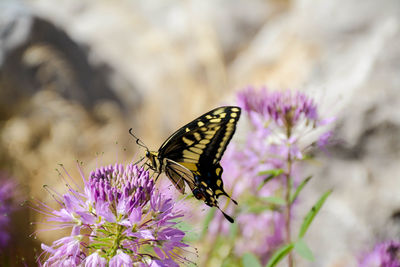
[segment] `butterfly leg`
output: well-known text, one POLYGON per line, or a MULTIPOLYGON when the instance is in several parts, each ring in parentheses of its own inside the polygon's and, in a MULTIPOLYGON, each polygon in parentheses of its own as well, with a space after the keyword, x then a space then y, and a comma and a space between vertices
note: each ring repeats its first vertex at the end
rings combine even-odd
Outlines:
POLYGON ((135 161, 134 165, 136 165, 141 162, 142 162, 145 157, 140 158, 136 163, 135 161))
POLYGON ((162 173, 158 173, 157 178, 156 176, 155 181, 156 183, 158 179, 161 174, 162 173))

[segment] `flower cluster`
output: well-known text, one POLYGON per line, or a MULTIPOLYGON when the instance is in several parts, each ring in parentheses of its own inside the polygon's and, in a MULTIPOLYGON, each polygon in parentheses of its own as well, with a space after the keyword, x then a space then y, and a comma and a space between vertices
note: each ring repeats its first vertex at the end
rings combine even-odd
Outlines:
POLYGON ((257 91, 251 87, 238 94, 239 103, 245 111, 249 113, 252 116, 256 114, 263 116, 264 120, 273 121, 280 127, 283 129, 291 129, 301 123, 316 125, 318 122, 318 118, 317 107, 313 100, 301 92, 292 93, 291 91, 277 92, 269 92, 264 88, 257 91))
POLYGON ((384 242, 377 245, 376 246, 373 251, 367 254, 361 259, 360 258, 359 267, 382 267, 380 266, 389 267, 400 267, 400 242, 392 241, 387 241, 389 242, 384 242))
POLYGON ((53 242, 52 246, 42 245, 43 253, 41 261, 47 266, 179 266, 178 262, 186 262, 185 258, 181 255, 187 245, 181 241, 186 234, 176 227, 177 219, 184 215, 175 208, 173 200, 162 195, 154 186, 154 181, 150 179, 148 171, 133 164, 123 165, 118 164, 100 168, 90 174, 87 180, 82 173, 84 188, 80 190, 69 187, 68 192, 57 199, 60 209, 53 209, 42 203, 41 209, 47 216, 47 220, 54 223, 57 229, 68 227, 72 229, 71 234, 53 242))
MULTIPOLYGON (((310 145, 310 142, 300 147, 300 139, 305 137, 312 131, 319 127, 324 126, 332 122, 334 118, 321 119, 318 113, 317 106, 312 98, 301 92, 283 91, 285 92, 271 92, 263 88, 259 91, 251 87, 238 94, 238 100, 239 104, 245 111, 256 130, 273 139, 272 142, 280 147, 275 151, 285 156, 290 152, 294 159, 302 160, 302 155, 301 151, 306 145, 310 145)), ((312 140, 321 148, 328 144, 333 134, 329 131, 320 135, 316 140, 312 140)))
MULTIPOLYGON (((249 88, 238 94, 238 102, 243 111, 242 120, 248 119, 250 123, 250 129, 246 135, 240 137, 229 145, 221 162, 224 169, 223 179, 228 188, 234 188, 233 198, 238 199, 240 203, 239 207, 229 206, 230 209, 236 208, 237 219, 240 235, 235 240, 234 252, 239 256, 246 252, 251 252, 258 256, 261 262, 265 263, 274 251, 286 241, 285 221, 290 214, 284 214, 282 203, 276 200, 284 200, 287 189, 287 176, 297 185, 298 175, 296 162, 301 161, 306 148, 313 144, 326 145, 331 135, 330 131, 307 143, 299 141, 307 133, 329 122, 320 119, 315 102, 303 93, 287 91, 283 92, 270 92, 265 89, 257 90, 253 88, 249 88), (270 180, 264 185, 268 176, 275 176, 270 180)), ((219 214, 218 214, 209 228, 216 233, 229 233, 229 226, 219 214)))

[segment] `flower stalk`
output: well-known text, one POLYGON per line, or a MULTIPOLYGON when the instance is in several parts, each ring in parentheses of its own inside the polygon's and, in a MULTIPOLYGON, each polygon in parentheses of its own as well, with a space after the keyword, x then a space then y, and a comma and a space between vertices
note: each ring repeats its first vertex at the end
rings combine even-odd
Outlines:
MULTIPOLYGON (((291 235, 291 212, 292 204, 291 199, 292 183, 291 179, 292 167, 292 161, 291 156, 289 151, 287 158, 287 172, 284 177, 286 178, 286 194, 285 198, 286 204, 286 214, 285 218, 286 222, 285 221, 286 239, 286 243, 289 244, 292 242, 291 235)), ((290 251, 288 255, 288 266, 291 267, 293 266, 293 255, 291 251, 290 251)))

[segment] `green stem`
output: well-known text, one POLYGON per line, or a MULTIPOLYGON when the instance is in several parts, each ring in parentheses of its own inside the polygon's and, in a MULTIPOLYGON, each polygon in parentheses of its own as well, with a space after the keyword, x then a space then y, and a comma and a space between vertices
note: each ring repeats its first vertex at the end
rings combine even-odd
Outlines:
POLYGON ((122 237, 122 232, 124 227, 122 225, 118 225, 117 228, 117 232, 112 246, 110 254, 111 258, 116 255, 118 248, 119 248, 122 237))
MULTIPOLYGON (((286 240, 286 243, 289 244, 292 242, 291 237, 291 205, 292 205, 291 201, 292 181, 291 183, 292 167, 292 160, 290 152, 290 144, 288 148, 287 163, 287 172, 285 176, 286 180, 286 193, 285 200, 286 204, 285 215, 286 240)), ((292 252, 289 252, 288 257, 288 265, 289 267, 293 267, 294 263, 293 260, 293 256, 292 252)), ((287 126, 287 138, 289 141, 291 133, 291 128, 287 126)))

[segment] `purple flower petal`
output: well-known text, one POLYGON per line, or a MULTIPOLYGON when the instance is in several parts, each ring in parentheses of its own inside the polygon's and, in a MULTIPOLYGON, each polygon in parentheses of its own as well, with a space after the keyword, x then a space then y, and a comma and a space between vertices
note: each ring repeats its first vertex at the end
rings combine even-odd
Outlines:
POLYGON ((129 255, 121 251, 118 251, 116 255, 109 261, 109 267, 123 267, 121 266, 128 267, 133 266, 133 264, 132 260, 129 255))
POLYGON ((95 253, 94 253, 90 255, 86 258, 84 263, 85 263, 84 267, 103 267, 107 266, 107 260, 99 255, 96 251, 95 253))

